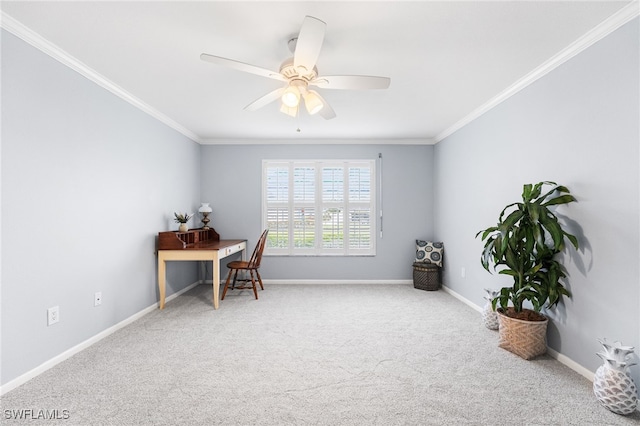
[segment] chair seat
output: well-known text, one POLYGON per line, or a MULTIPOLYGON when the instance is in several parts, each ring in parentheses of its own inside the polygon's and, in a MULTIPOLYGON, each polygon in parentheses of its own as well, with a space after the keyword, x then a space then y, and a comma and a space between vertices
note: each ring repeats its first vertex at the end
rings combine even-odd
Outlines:
POLYGON ((248 261, 232 261, 227 264, 227 268, 236 269, 250 269, 250 266, 248 261))

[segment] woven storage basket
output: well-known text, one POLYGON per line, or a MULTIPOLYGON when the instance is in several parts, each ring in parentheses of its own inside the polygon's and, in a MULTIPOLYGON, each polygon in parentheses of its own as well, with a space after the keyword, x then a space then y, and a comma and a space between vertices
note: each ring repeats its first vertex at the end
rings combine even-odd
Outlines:
POLYGON ((440 269, 437 265, 421 262, 413 262, 413 278, 414 288, 430 291, 438 290, 440 286, 440 269))
POLYGON ((511 352, 526 360, 532 359, 547 352, 546 337, 548 318, 543 321, 525 321, 509 317, 498 310, 496 310, 499 322, 499 339, 498 346, 511 352))

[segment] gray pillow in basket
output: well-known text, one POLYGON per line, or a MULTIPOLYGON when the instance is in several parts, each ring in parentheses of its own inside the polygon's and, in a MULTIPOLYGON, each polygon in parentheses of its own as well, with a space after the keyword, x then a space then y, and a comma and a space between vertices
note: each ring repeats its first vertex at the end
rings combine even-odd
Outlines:
POLYGON ((433 242, 420 240, 416 240, 416 257, 415 261, 418 262, 429 263, 437 265, 438 267, 442 267, 442 262, 444 246, 442 242, 433 242))

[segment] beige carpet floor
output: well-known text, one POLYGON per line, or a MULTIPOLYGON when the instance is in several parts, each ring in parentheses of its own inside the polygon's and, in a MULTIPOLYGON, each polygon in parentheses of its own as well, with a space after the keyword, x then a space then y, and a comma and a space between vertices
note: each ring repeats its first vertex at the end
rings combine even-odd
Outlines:
POLYGON ((257 302, 250 291, 231 291, 216 312, 211 305, 211 286, 199 286, 168 303, 164 311, 156 310, 7 394, 1 400, 2 425, 51 424, 76 425, 577 425, 639 425, 640 413, 624 417, 604 409, 593 396, 590 381, 545 355, 529 362, 497 347, 497 333, 484 327, 479 314, 443 291, 427 292, 405 285, 273 285, 260 292, 257 302), (59 420, 21 420, 13 418, 23 410, 58 414, 59 420))

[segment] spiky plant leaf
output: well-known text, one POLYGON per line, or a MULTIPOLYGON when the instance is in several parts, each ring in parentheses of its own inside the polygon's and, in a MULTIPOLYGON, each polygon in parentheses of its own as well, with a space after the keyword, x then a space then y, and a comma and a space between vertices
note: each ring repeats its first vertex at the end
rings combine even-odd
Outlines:
POLYGON ((549 207, 547 206, 565 204, 572 202, 576 202, 577 200, 571 195, 563 195, 556 197, 549 200, 543 203, 542 202, 542 206, 549 207))

